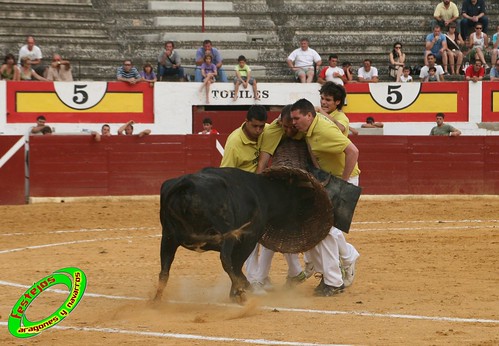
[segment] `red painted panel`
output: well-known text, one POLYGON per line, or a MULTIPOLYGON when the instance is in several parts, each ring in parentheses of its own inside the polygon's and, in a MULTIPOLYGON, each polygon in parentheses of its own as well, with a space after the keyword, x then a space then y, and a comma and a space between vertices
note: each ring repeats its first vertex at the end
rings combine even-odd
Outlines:
MULTIPOLYGON (((203 119, 207 117, 212 119, 214 128, 222 134, 229 134, 243 123, 246 118, 247 110, 234 110, 228 106, 224 109, 213 111, 201 111, 196 108, 193 111, 193 135, 203 130, 202 123, 203 119)), ((268 118, 267 122, 271 122, 279 116, 280 112, 278 111, 268 111, 268 118)))
MULTIPOLYGON (((499 122, 499 112, 493 110, 494 105, 493 102, 493 95, 499 93, 499 82, 492 82, 488 81, 482 83, 482 122, 499 122)), ((497 110, 497 104, 496 107, 497 110)))
MULTIPOLYGON (((0 205, 25 204, 25 148, 23 144, 20 149, 15 152, 13 156, 0 168, 0 205)), ((0 136, 0 158, 3 158, 6 153, 23 137, 21 136, 0 136)))

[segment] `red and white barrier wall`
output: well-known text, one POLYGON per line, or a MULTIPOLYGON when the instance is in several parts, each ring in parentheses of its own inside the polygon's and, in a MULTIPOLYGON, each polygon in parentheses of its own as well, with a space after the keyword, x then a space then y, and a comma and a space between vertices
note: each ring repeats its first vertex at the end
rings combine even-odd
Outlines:
MULTIPOLYGON (((147 82, 132 86, 121 82, 0 82, 0 133, 12 135, 26 134, 35 121, 37 115, 44 114, 49 125, 55 128, 56 133, 85 133, 91 130, 100 130, 100 125, 109 123, 114 133, 122 123, 134 119, 137 131, 148 128, 155 134, 190 134, 197 130, 193 119, 199 106, 206 106, 204 91, 200 91, 200 83, 156 83, 153 88, 147 82)), ((439 111, 446 114, 446 121, 460 129, 464 135, 495 135, 499 134, 490 123, 499 122, 499 82, 444 82, 440 83, 379 83, 375 84, 353 83, 347 85, 347 105, 344 110, 350 118, 353 127, 359 127, 368 115, 385 124, 384 135, 427 135, 434 125, 435 115, 439 111)), ((304 97, 319 106, 319 84, 279 83, 259 83, 260 101, 255 101, 251 90, 242 90, 237 101, 233 101, 233 83, 216 83, 211 86, 210 105, 221 107, 214 116, 215 127, 224 128, 229 132, 240 124, 245 115, 232 118, 225 113, 237 110, 237 106, 245 106, 257 103, 270 106, 282 106, 304 97)))

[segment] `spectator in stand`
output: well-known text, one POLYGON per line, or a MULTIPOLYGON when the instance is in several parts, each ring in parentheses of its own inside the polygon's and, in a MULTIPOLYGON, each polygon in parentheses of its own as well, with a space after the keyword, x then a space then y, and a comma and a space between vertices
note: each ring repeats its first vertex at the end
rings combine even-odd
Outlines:
POLYGON ((195 82, 203 82, 203 76, 201 70, 201 66, 204 62, 204 57, 208 54, 212 56, 212 63, 216 65, 218 75, 220 82, 228 82, 227 77, 225 72, 222 66, 223 64, 223 60, 221 55, 218 49, 212 47, 212 42, 209 40, 205 40, 202 47, 199 48, 196 52, 196 62, 195 62, 197 66, 195 70, 195 82))
POLYGON ((206 103, 209 104, 209 98, 210 88, 211 84, 215 82, 216 80, 217 73, 217 69, 216 65, 212 62, 212 56, 209 54, 207 54, 204 59, 204 63, 201 66, 201 71, 203 79, 203 85, 202 85, 200 90, 202 91, 203 88, 205 88, 206 96, 206 103))
POLYGON ((111 136, 111 132, 110 125, 106 124, 103 124, 101 128, 101 133, 99 133, 96 131, 92 131, 91 134, 94 138, 94 140, 98 142, 99 141, 101 140, 101 137, 109 137, 111 136))
POLYGON ((430 133, 431 136, 459 136, 461 135, 461 131, 457 129, 450 125, 444 123, 445 114, 443 113, 437 113, 436 116, 436 120, 437 126, 433 127, 430 133))
POLYGON ((458 24, 459 10, 456 4, 449 0, 444 0, 438 4, 435 9, 434 14, 434 18, 431 24, 432 28, 436 25, 440 26, 441 30, 448 29, 450 23, 458 24))
POLYGON ((164 80, 166 76, 177 76, 180 81, 184 81, 185 80, 183 67, 181 65, 181 59, 180 55, 178 51, 174 50, 174 41, 166 41, 164 50, 160 54, 158 57, 158 75, 160 81, 164 80))
POLYGON ((482 81, 484 76, 485 76, 485 69, 482 65, 481 61, 477 59, 473 65, 468 66, 468 67, 465 72, 465 78, 467 81, 471 81, 475 82, 482 81))
POLYGON ((429 74, 429 70, 431 67, 435 67, 436 71, 436 75, 439 77, 440 81, 444 81, 444 72, 441 66, 436 64, 436 57, 431 52, 427 57, 428 65, 423 66, 420 72, 419 76, 422 82, 429 74))
POLYGON ((399 81, 402 74, 405 63, 406 57, 405 53, 403 53, 402 48, 402 43, 396 42, 393 46, 393 50, 389 54, 390 67, 389 65, 390 76, 397 81, 399 81))
POLYGON ((440 26, 436 25, 433 29, 433 33, 431 33, 426 36, 426 43, 425 47, 426 49, 424 57, 424 61, 425 65, 428 65, 428 61, 427 58, 429 54, 433 54, 436 58, 437 62, 441 61, 443 65, 444 75, 448 75, 448 48, 446 38, 441 32, 440 26))
POLYGON ((314 76, 315 72, 315 68, 314 63, 317 67, 321 66, 322 62, 320 55, 313 49, 309 47, 309 42, 308 38, 301 38, 300 41, 300 48, 295 49, 287 58, 287 63, 290 69, 292 69, 295 73, 295 78, 299 80, 302 83, 312 83, 314 76))
POLYGON ((70 62, 67 60, 63 60, 59 54, 54 54, 53 59, 51 64, 48 68, 47 75, 47 79, 51 81, 73 81, 73 79, 70 62))
POLYGON ((138 71, 133 65, 132 61, 129 59, 125 59, 123 62, 123 66, 120 66, 117 70, 117 80, 120 81, 126 82, 131 85, 133 85, 141 81, 142 77, 140 75, 138 71))
POLYGON ((330 81, 336 84, 340 85, 344 85, 345 82, 347 82, 347 77, 345 76, 345 72, 342 68, 337 66, 338 62, 338 56, 335 54, 330 54, 328 60, 329 66, 325 67, 320 71, 317 82, 322 85, 330 81))
POLYGON ((20 80, 23 81, 30 81, 34 79, 35 79, 39 81, 48 81, 47 79, 39 75, 31 66, 31 61, 29 57, 23 57, 21 60, 20 76, 20 80))
POLYGON ((155 73, 151 64, 149 63, 145 63, 143 66, 143 71, 140 72, 140 75, 142 79, 142 81, 147 82, 149 82, 152 87, 157 80, 157 77, 155 73))
POLYGON ((43 65, 42 60, 43 56, 40 48, 35 45, 35 40, 32 36, 28 36, 26 40, 26 44, 21 47, 19 51, 18 61, 18 65, 22 65, 21 61, 23 57, 28 57, 31 61, 32 68, 33 68, 39 76, 45 77, 46 70, 46 66, 43 65))
POLYGON ((0 69, 0 79, 4 80, 19 81, 20 79, 20 70, 18 66, 16 66, 15 62, 15 58, 13 54, 10 53, 5 55, 4 62, 0 69))
POLYGON ((412 82, 413 80, 412 76, 410 75, 411 71, 411 68, 408 66, 404 66, 403 69, 403 73, 399 78, 397 81, 398 82, 406 83, 407 82, 412 82))
POLYGON ((30 133, 32 135, 38 135, 42 134, 41 131, 47 126, 46 123, 46 117, 43 115, 39 115, 36 119, 36 126, 32 127, 31 126, 30 133))
POLYGON ((372 83, 376 83, 379 81, 378 76, 378 71, 376 67, 371 66, 372 63, 370 59, 365 59, 363 62, 363 67, 361 67, 358 71, 358 81, 361 82, 372 83))
POLYGON ((342 68, 344 72, 345 76, 345 84, 355 82, 353 73, 353 69, 351 63, 347 61, 342 63, 342 68))
POLYGON ((207 118, 209 117, 203 119, 203 131, 198 132, 198 134, 219 134, 219 132, 215 129, 213 128, 213 124, 211 118, 207 118))
POLYGON ((483 27, 483 32, 486 33, 488 28, 488 18, 486 15, 486 8, 484 0, 463 0, 461 14, 462 12, 461 27, 461 33, 465 41, 467 39, 470 33, 471 29, 477 25, 475 24, 481 23, 483 27))
POLYGON ((460 49, 466 45, 460 33, 456 32, 457 23, 451 22, 448 27, 448 31, 445 36, 447 41, 448 51, 448 61, 450 68, 451 74, 459 75, 463 59, 463 53, 460 49))
POLYGON ((366 118, 366 123, 361 125, 362 128, 383 128, 384 126, 384 124, 380 122, 375 122, 374 118, 370 116, 366 118))
POLYGON ((482 63, 485 69, 489 69, 485 59, 485 55, 487 51, 487 48, 489 43, 487 34, 483 32, 483 26, 481 23, 477 23, 475 27, 475 32, 469 36, 468 44, 468 48, 470 48, 470 59, 471 61, 479 59, 482 63))
POLYGON ((52 135, 52 129, 48 126, 46 126, 42 128, 40 132, 43 135, 52 135))
POLYGON ((492 59, 491 61, 492 65, 495 65, 497 60, 499 56, 499 24, 496 29, 497 31, 492 37, 493 48, 492 51, 492 59))
MULTIPOLYGON (((133 128, 134 121, 132 120, 130 120, 119 128, 117 132, 118 135, 124 135, 129 136, 133 135, 134 127, 133 128)), ((147 129, 142 131, 138 134, 138 137, 142 137, 150 134, 151 132, 151 130, 147 129)))
POLYGON ((255 100, 259 99, 256 80, 251 76, 251 68, 247 64, 246 58, 242 54, 238 58, 238 65, 235 66, 235 72, 236 76, 234 79, 235 88, 234 93, 234 98, 233 96, 234 101, 237 100, 240 86, 242 84, 244 89, 247 89, 248 84, 252 85, 253 91, 253 96, 255 100))
POLYGON ((499 81, 499 59, 497 59, 493 68, 491 68, 490 73, 490 81, 499 81))
POLYGON ((430 67, 428 71, 428 75, 424 78, 423 82, 437 82, 441 81, 441 76, 437 75, 437 71, 436 67, 430 67))

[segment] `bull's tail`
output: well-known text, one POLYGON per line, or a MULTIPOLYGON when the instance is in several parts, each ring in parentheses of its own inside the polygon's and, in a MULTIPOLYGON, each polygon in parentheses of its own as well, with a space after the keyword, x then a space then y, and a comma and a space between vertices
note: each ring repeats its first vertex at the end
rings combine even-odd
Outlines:
POLYGON ((247 230, 251 223, 252 222, 247 222, 236 229, 223 233, 212 229, 212 230, 203 233, 199 232, 195 232, 190 235, 190 239, 195 243, 206 243, 214 245, 221 245, 225 241, 233 238, 239 240, 245 234, 250 234, 251 232, 247 230))

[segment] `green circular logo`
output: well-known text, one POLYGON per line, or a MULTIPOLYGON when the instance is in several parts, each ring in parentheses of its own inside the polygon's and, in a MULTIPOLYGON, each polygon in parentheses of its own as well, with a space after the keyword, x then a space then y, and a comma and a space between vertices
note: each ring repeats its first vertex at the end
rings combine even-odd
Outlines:
POLYGON ((22 295, 14 306, 8 320, 8 329, 13 336, 20 338, 28 338, 39 334, 44 330, 52 327, 63 320, 75 308, 82 298, 86 287, 87 282, 86 277, 83 271, 74 267, 68 267, 56 271, 51 275, 47 276, 35 283, 22 295), (44 319, 37 321, 31 321, 26 318, 26 312, 31 303, 43 292, 50 287, 58 284, 62 284, 69 288, 69 295, 65 302, 51 315, 44 319))

